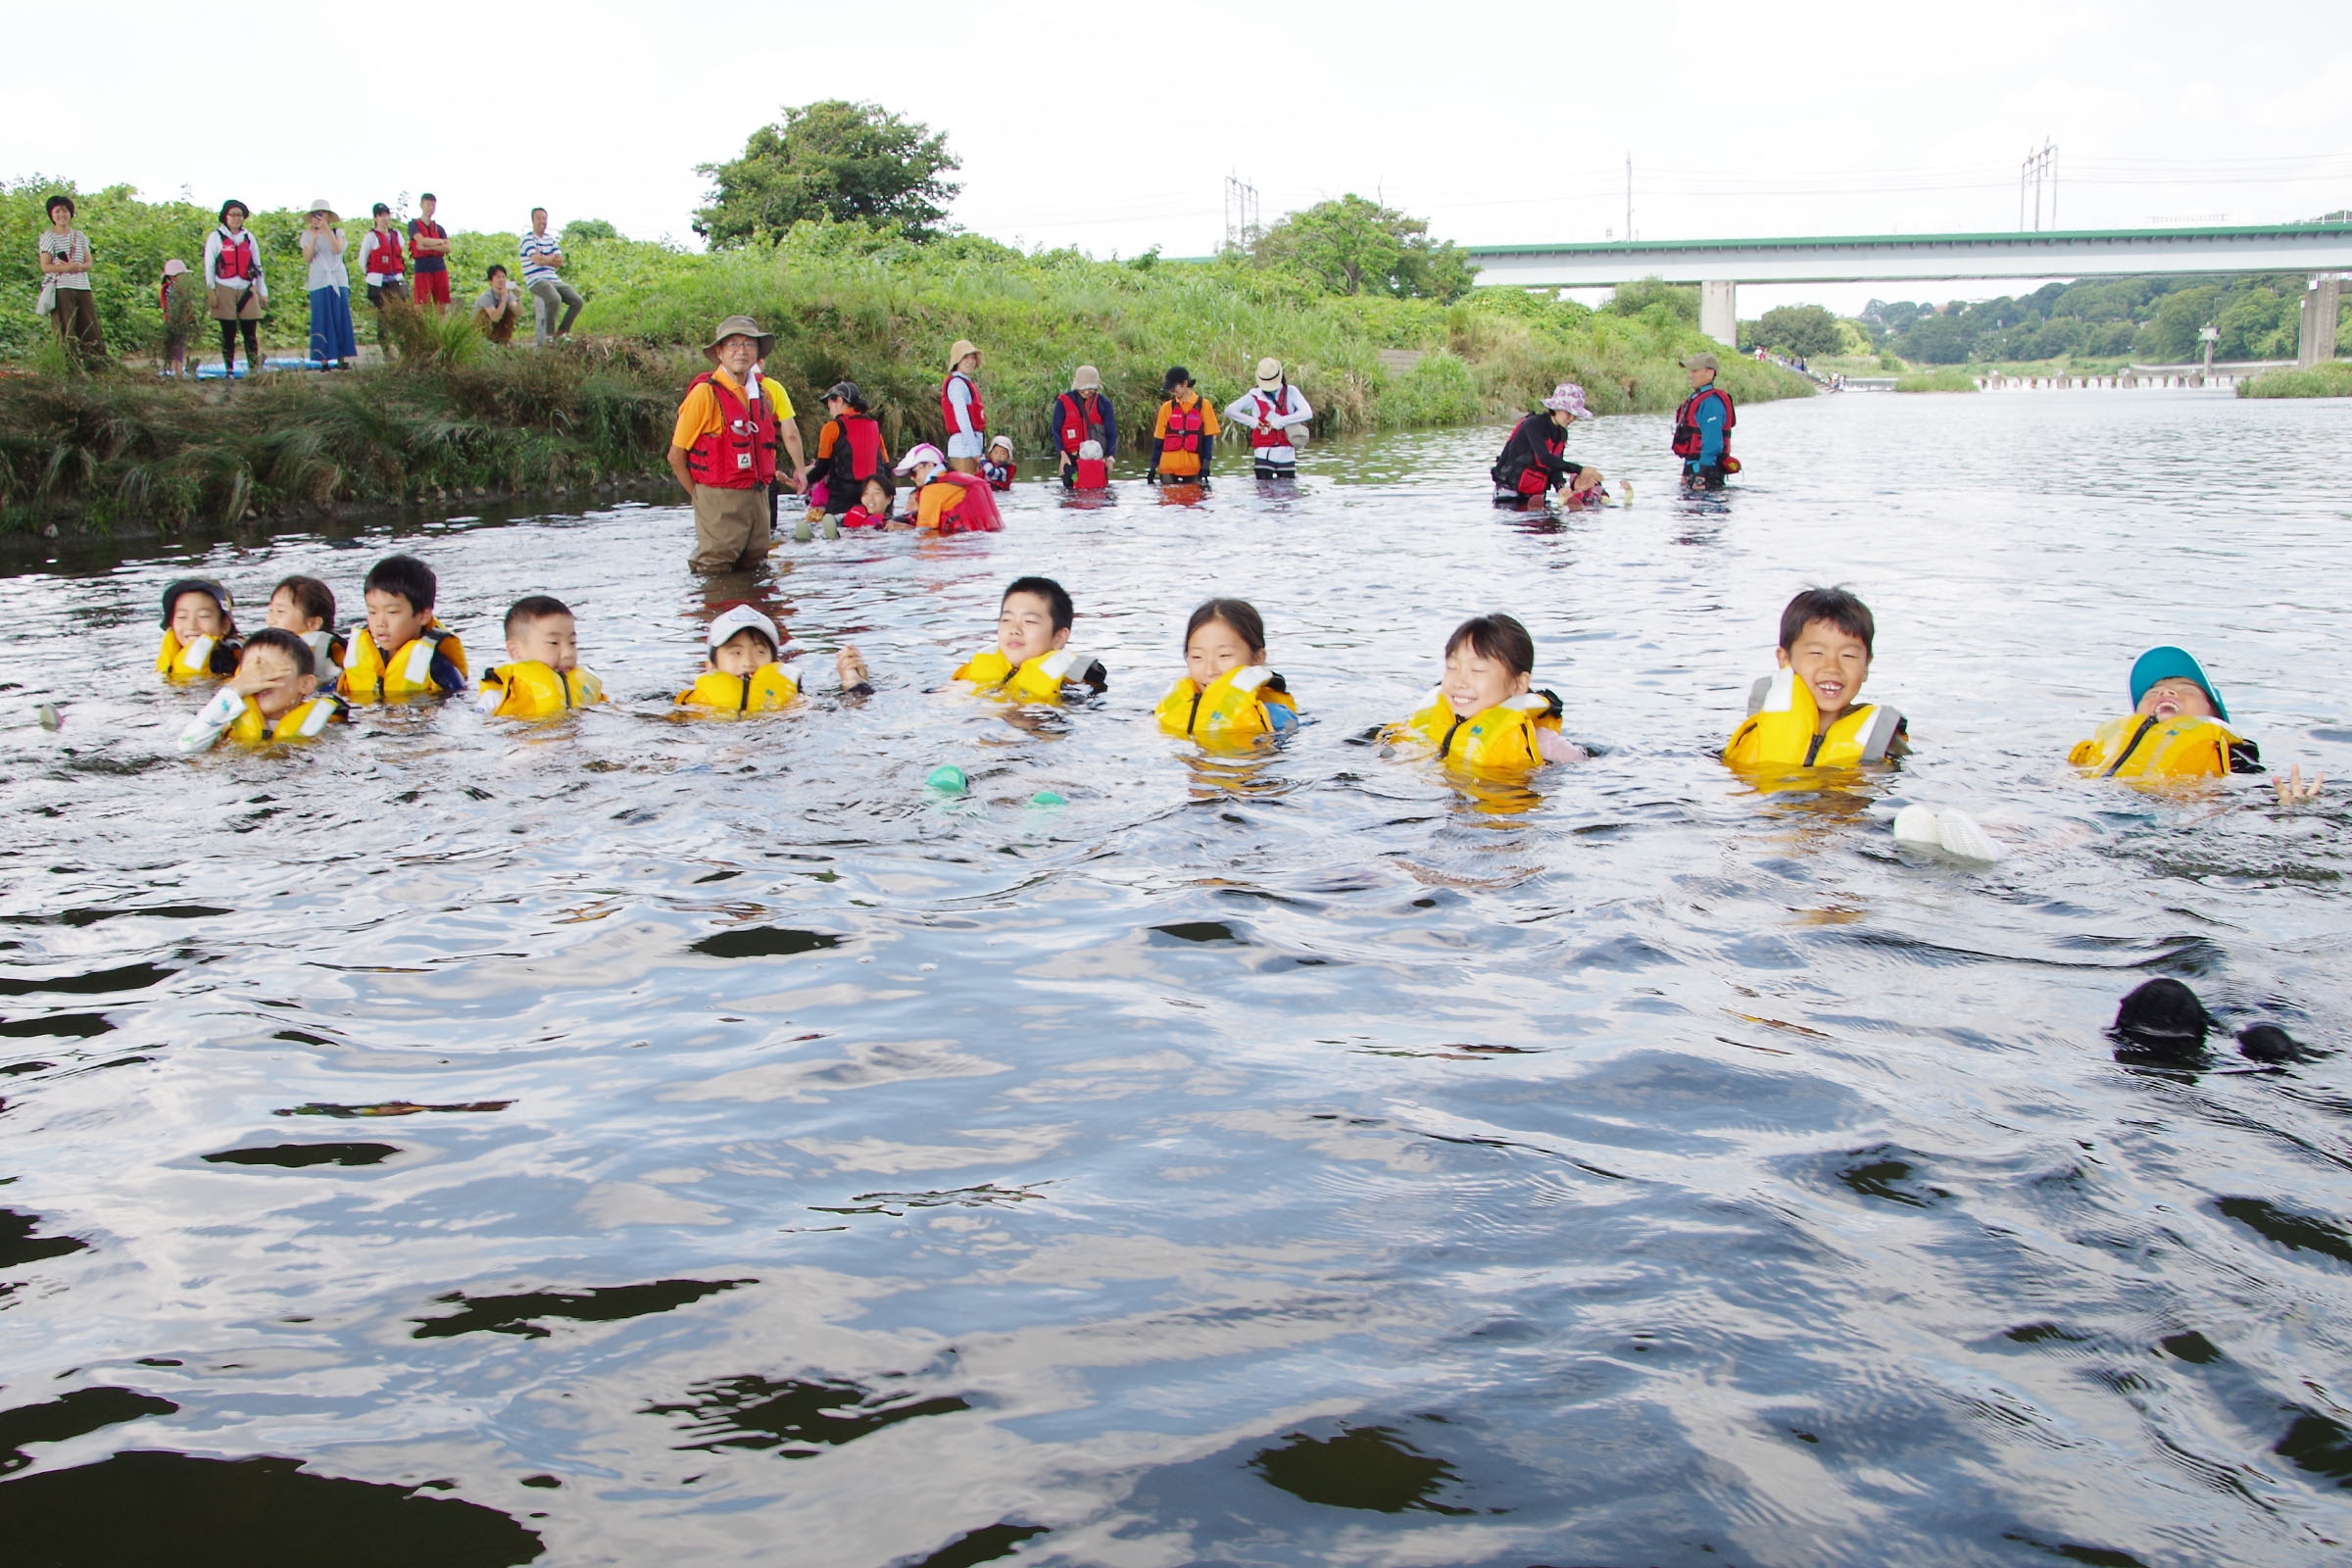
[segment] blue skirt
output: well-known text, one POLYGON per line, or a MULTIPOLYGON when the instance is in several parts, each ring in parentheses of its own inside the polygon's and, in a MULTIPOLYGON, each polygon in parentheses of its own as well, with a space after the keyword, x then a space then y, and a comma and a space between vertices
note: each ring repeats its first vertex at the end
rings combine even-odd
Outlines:
POLYGON ((328 362, 354 361, 359 357, 348 288, 328 286, 310 290, 311 327, 309 358, 314 361, 328 362))

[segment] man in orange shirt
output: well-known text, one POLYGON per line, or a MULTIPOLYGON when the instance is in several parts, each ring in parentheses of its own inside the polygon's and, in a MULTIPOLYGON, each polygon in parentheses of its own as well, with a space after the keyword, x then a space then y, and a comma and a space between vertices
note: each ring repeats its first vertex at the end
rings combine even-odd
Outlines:
POLYGON ((764 561, 771 547, 770 493, 778 478, 777 448, 788 451, 792 465, 789 488, 801 492, 807 483, 806 459, 792 405, 782 388, 759 375, 758 363, 774 350, 774 338, 746 316, 722 319, 705 353, 715 368, 694 378, 681 405, 667 455, 671 470, 694 505, 697 543, 690 564, 698 571, 753 570, 764 561))

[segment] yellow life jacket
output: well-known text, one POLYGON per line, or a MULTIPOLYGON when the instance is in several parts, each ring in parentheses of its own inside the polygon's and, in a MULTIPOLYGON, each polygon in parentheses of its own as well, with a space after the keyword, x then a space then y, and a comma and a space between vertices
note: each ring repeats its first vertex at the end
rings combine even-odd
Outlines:
POLYGON ((2234 771, 2261 771, 2256 744, 2239 736, 2216 718, 2180 715, 2168 719, 2132 713, 2106 721, 2092 738, 2080 743, 2070 751, 2069 762, 2091 776, 2132 778, 2180 778, 2223 777, 2234 771))
POLYGON ((1788 667, 1758 681, 1751 699, 1751 712, 1731 737, 1722 754, 1726 764, 1743 771, 1808 768, 1848 768, 1884 761, 1904 721, 1899 711, 1884 705, 1861 705, 1838 717, 1825 734, 1818 734, 1819 712, 1808 686, 1788 667))
POLYGON ((1061 702, 1065 681, 1099 684, 1100 664, 1067 646, 1036 657, 1015 667, 1002 650, 994 647, 974 657, 955 672, 954 679, 972 682, 976 686, 1018 702, 1048 704, 1061 702))
POLYGON ((200 636, 187 644, 182 644, 168 626, 163 632, 155 671, 176 681, 222 678, 234 672, 236 642, 233 638, 227 642, 209 636, 200 636), (216 662, 226 664, 226 668, 216 667, 216 662))
POLYGON ((1296 705, 1279 674, 1262 665, 1250 665, 1216 676, 1204 688, 1187 676, 1179 678, 1154 710, 1160 727, 1165 733, 1191 736, 1203 742, 1229 738, 1247 741, 1278 730, 1271 709, 1280 708, 1296 713, 1296 705))
POLYGON ((1428 743, 1446 765, 1475 773, 1520 774, 1544 765, 1537 731, 1561 731, 1561 700, 1547 689, 1520 694, 1465 719, 1457 716, 1441 689, 1434 690, 1427 704, 1391 734, 1397 737, 1416 737, 1428 743))
POLYGON ((367 627, 360 627, 351 638, 339 693, 349 700, 393 702, 445 693, 431 675, 431 663, 436 653, 448 658, 463 675, 469 674, 464 650, 458 636, 440 627, 436 620, 386 661, 367 627))
POLYGON ((690 689, 677 695, 676 704, 725 714, 773 711, 784 708, 796 700, 800 691, 798 666, 769 662, 747 677, 714 670, 702 674, 690 689))
POLYGON ((329 724, 348 721, 348 705, 332 693, 319 693, 299 704, 273 721, 265 717, 252 698, 245 698, 243 709, 226 732, 228 738, 246 746, 317 738, 329 724))
POLYGON ((561 716, 569 710, 605 700, 600 679, 583 667, 561 672, 541 661, 520 661, 494 667, 483 677, 484 693, 495 690, 505 694, 491 716, 542 719, 561 716))

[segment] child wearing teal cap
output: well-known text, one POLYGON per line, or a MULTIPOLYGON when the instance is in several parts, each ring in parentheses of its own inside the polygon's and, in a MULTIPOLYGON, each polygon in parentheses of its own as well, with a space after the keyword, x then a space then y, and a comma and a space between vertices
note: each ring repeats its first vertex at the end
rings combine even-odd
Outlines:
MULTIPOLYGON (((2128 683, 2133 710, 2104 723, 2093 737, 2073 747, 2069 761, 2089 776, 2141 780, 2180 780, 2264 772, 2256 743, 2230 728, 2228 706, 2195 658, 2183 649, 2167 645, 2147 650, 2133 663, 2128 683)), ((2322 779, 2303 785, 2299 768, 2278 786, 2282 804, 2315 796, 2322 779)))

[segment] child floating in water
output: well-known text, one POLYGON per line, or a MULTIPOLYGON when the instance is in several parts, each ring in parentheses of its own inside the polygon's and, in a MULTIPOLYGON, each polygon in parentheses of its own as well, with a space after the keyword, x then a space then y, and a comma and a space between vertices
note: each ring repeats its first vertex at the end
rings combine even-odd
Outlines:
POLYGON ((1777 675, 1759 678, 1750 693, 1748 717, 1740 725, 1722 753, 1728 765, 1745 771, 1781 771, 1816 767, 1849 768, 1901 757, 1908 752, 1907 722, 1895 709, 1857 703, 1872 662, 1876 621, 1866 605, 1843 589, 1808 588, 1789 600, 1780 619, 1777 675))
MULTIPOLYGON (((708 626, 705 671, 690 689, 677 695, 676 705, 710 713, 729 714, 775 711, 794 702, 801 693, 801 666, 779 663, 780 632, 775 620, 753 605, 738 603, 724 608, 708 626)), ((854 647, 845 645, 836 655, 837 671, 845 695, 868 695, 872 690, 862 659, 854 647)))
POLYGON ((1444 677, 1423 708, 1391 733, 1391 739, 1416 739, 1428 743, 1442 761, 1475 771, 1522 772, 1547 763, 1584 760, 1590 754, 1560 733, 1561 705, 1555 693, 1531 690, 1535 645, 1524 625, 1512 616, 1497 613, 1471 618, 1456 628, 1446 643, 1444 677))
POLYGON ((271 626, 256 632, 244 643, 242 656, 232 676, 183 729, 175 744, 183 754, 209 750, 226 737, 248 745, 315 738, 330 724, 347 720, 347 705, 330 693, 319 693, 312 649, 300 636, 271 626))
POLYGON ((433 614, 438 583, 430 567, 415 557, 397 553, 376 563, 363 582, 367 623, 351 635, 345 670, 338 690, 351 701, 396 702, 417 697, 450 695, 463 689, 467 675, 466 658, 459 637, 441 627, 433 614))
POLYGON ((239 647, 233 616, 233 602, 227 588, 210 577, 176 579, 164 590, 162 601, 162 637, 155 669, 172 680, 219 679, 232 674, 238 666, 239 647))
POLYGON ((1006 491, 1011 488, 1017 476, 1017 464, 1010 439, 1001 434, 992 438, 981 466, 981 474, 992 490, 1006 491))
MULTIPOLYGON (((2140 780, 2207 778, 2264 772, 2257 744, 2230 729, 2227 706, 2195 659, 2180 647, 2165 646, 2148 650, 2134 662, 2128 684, 2134 710, 2110 720, 2070 752, 2069 762, 2090 776, 2140 780)), ((2278 784, 2280 803, 2289 805, 2315 797, 2325 776, 2303 783, 2299 768, 2278 784)))
POLYGON ((494 716, 532 719, 551 718, 605 700, 600 679, 579 664, 576 620, 564 602, 541 594, 516 600, 505 616, 504 635, 510 662, 487 671, 475 703, 483 711, 494 716))
POLYGON ((892 522, 893 489, 887 475, 875 475, 864 480, 858 501, 841 515, 840 526, 844 528, 883 527, 892 522))
POLYGON ((1109 467, 1101 442, 1090 440, 1081 444, 1065 471, 1063 480, 1065 491, 1104 491, 1110 486, 1109 467))
POLYGON ((1001 603, 997 645, 959 666, 953 678, 1022 703, 1058 703, 1073 685, 1098 694, 1106 689, 1107 679, 1101 662, 1067 648, 1075 611, 1069 595, 1055 580, 1024 575, 1007 586, 1001 603))
POLYGON ((1248 602, 1231 599, 1210 599, 1191 613, 1184 638, 1187 675, 1178 679, 1157 707, 1156 716, 1163 731, 1207 740, 1229 739, 1251 740, 1260 735, 1287 732, 1298 724, 1296 706, 1281 675, 1267 667, 1262 616, 1248 602))
POLYGON ((912 474, 912 518, 917 529, 947 534, 967 531, 1001 531, 1003 524, 986 480, 977 475, 953 471, 937 447, 925 442, 910 450, 896 466, 896 472, 912 474))
POLYGON ((266 622, 269 627, 289 631, 312 648, 318 683, 331 690, 339 683, 347 648, 344 639, 334 632, 335 599, 325 582, 306 575, 288 575, 275 586, 267 609, 266 622))

